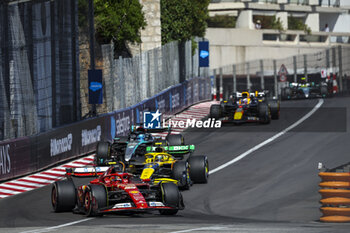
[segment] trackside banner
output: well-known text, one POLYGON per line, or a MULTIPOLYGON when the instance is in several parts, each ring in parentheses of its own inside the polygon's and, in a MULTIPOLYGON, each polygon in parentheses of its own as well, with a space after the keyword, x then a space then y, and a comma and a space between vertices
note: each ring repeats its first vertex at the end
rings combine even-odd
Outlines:
POLYGON ((163 118, 167 118, 197 102, 211 99, 210 78, 194 78, 181 84, 176 85, 136 105, 98 117, 82 121, 52 130, 41 134, 0 142, 0 182, 6 180, 31 173, 75 157, 94 152, 97 144, 100 141, 112 140, 116 136, 127 135, 131 125, 143 122, 143 112, 159 110, 162 114, 163 118))

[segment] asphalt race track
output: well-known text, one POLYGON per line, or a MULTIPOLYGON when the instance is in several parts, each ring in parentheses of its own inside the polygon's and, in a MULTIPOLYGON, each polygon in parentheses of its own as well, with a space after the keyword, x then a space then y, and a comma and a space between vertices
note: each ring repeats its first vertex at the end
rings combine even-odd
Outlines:
MULTIPOLYGON (((350 224, 328 224, 320 222, 318 184, 319 180, 317 166, 320 161, 328 167, 334 167, 350 161, 350 139, 349 122, 350 98, 338 98, 326 99, 320 109, 299 125, 266 145, 254 151, 235 163, 211 174, 208 185, 200 184, 192 186, 190 191, 183 192, 186 208, 175 216, 162 216, 156 213, 152 214, 127 216, 111 215, 100 218, 90 218, 70 213, 53 213, 50 202, 50 186, 17 195, 0 200, 0 232, 104 232, 265 232, 350 232, 350 224)), ((280 132, 297 121, 314 108, 319 99, 294 101, 282 102, 281 119, 268 125, 249 124, 239 125, 224 125, 221 129, 209 130, 190 130, 185 133, 186 144, 195 144, 197 148, 196 154, 208 154, 211 170, 231 160, 280 132)), ((85 182, 80 179, 77 184, 85 182)))

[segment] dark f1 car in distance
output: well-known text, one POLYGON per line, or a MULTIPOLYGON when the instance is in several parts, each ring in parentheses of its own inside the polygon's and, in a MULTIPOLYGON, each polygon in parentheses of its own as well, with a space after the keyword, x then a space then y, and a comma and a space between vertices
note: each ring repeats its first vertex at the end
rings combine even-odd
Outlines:
POLYGON ((165 215, 175 215, 179 210, 184 208, 182 196, 175 183, 169 182, 160 182, 156 184, 142 180, 129 173, 124 172, 123 164, 120 163, 110 167, 104 172, 98 167, 67 169, 67 179, 55 182, 52 187, 51 196, 52 205, 55 212, 67 212, 71 211, 89 216, 102 216, 103 214, 123 212, 132 213, 142 213, 156 210, 165 215), (73 181, 72 176, 80 177, 96 176, 100 174, 100 176, 89 183, 90 184, 80 186, 76 188, 73 181))
POLYGON ((133 160, 137 160, 138 159, 142 161, 144 160, 144 154, 146 154, 146 147, 151 146, 156 142, 160 142, 165 143, 168 145, 184 145, 184 137, 180 134, 170 134, 170 129, 146 129, 141 126, 132 126, 129 135, 124 137, 118 137, 113 139, 113 142, 99 142, 96 149, 95 164, 98 166, 108 165, 110 161, 111 162, 118 161, 122 161, 128 163, 133 160), (153 133, 165 132, 163 131, 168 131, 168 135, 167 135, 165 140, 152 136, 152 132, 153 133))
POLYGON ((281 96, 282 100, 297 99, 321 98, 324 98, 328 96, 328 88, 327 83, 324 83, 316 84, 313 82, 306 82, 304 78, 303 77, 300 83, 294 83, 294 82, 289 84, 289 87, 284 87, 281 91, 281 96))
POLYGON ((247 122, 257 122, 265 124, 269 124, 271 119, 279 119, 280 111, 280 102, 276 99, 268 99, 266 96, 266 91, 264 92, 255 92, 251 93, 247 92, 239 92, 235 93, 231 96, 229 100, 223 101, 219 104, 212 105, 210 109, 210 113, 209 117, 221 120, 224 122, 242 123, 247 122))

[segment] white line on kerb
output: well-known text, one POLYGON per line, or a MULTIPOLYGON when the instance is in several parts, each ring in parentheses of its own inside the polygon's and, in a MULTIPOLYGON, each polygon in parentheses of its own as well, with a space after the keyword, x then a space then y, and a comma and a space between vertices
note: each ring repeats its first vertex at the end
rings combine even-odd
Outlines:
POLYGON ((290 126, 268 139, 257 145, 228 162, 208 172, 210 173, 208 174, 212 174, 217 172, 225 168, 230 165, 231 165, 235 163, 257 150, 264 146, 280 137, 286 133, 299 125, 307 119, 317 111, 321 106, 324 102, 324 100, 323 99, 319 99, 319 101, 310 112, 305 115, 300 119, 290 126))
POLYGON ((21 232, 22 233, 38 233, 49 232, 49 231, 64 227, 69 226, 83 222, 88 221, 93 219, 95 218, 88 218, 84 219, 68 223, 64 224, 51 227, 39 229, 27 231, 21 232))

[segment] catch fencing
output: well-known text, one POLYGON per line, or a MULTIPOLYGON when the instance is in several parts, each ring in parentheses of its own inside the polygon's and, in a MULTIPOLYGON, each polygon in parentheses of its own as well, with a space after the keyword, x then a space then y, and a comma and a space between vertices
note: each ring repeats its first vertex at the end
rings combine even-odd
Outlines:
POLYGON ((78 89, 79 91, 78 44, 76 39, 78 34, 77 19, 77 1, 73 0, 11 1, 0 1, 0 131, 0 140, 31 135, 49 130, 54 127, 76 121, 80 118, 78 89))
POLYGON ((269 90, 270 94, 275 96, 279 96, 281 92, 281 88, 285 87, 289 82, 300 82, 301 78, 305 77, 307 81, 318 83, 322 81, 327 82, 331 82, 338 86, 338 92, 344 93, 350 90, 350 46, 339 46, 330 48, 319 52, 288 57, 283 59, 271 59, 257 60, 244 63, 228 65, 217 69, 212 70, 213 77, 217 77, 214 80, 214 97, 218 99, 227 99, 233 92, 247 90, 251 91, 258 90, 269 90))
MULTIPOLYGON (((102 45, 100 49, 101 57, 97 62, 97 69, 102 69, 103 75, 103 104, 97 106, 97 113, 101 114, 110 112, 127 107, 129 107, 155 95, 168 88, 190 79, 190 78, 199 76, 198 48, 192 55, 192 45, 191 40, 183 43, 176 42, 172 42, 160 47, 134 55, 132 58, 115 58, 113 45, 102 45)), ((88 67, 81 66, 80 74, 81 72, 81 93, 86 93, 88 81, 88 67)), ((88 103, 88 95, 81 95, 82 113, 83 116, 89 113, 92 107, 88 103)), ((201 68, 201 74, 208 77, 208 68, 201 68)))

